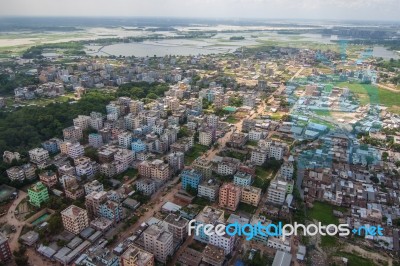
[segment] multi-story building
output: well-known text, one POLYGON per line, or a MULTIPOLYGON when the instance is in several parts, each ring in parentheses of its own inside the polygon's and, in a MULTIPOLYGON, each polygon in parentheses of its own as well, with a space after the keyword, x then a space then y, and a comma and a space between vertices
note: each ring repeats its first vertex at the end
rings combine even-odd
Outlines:
POLYGON ((102 182, 101 184, 98 180, 94 180, 90 182, 89 182, 84 185, 85 194, 87 195, 93 192, 99 192, 104 191, 104 188, 102 182))
POLYGON ((19 161, 20 159, 20 154, 17 152, 4 151, 3 156, 3 161, 8 164, 11 164, 14 160, 19 161))
POLYGON ((61 215, 64 228, 68 231, 76 235, 78 234, 87 227, 89 226, 89 221, 87 213, 87 211, 74 205, 72 205, 67 208, 61 212, 61 215))
POLYGON ((134 159, 134 154, 131 150, 125 149, 118 149, 116 153, 114 155, 114 159, 122 164, 123 171, 125 171, 132 166, 134 159))
POLYGON ((99 211, 99 215, 112 221, 115 223, 117 223, 121 221, 123 217, 122 206, 122 204, 109 200, 106 201, 106 202, 100 205, 99 211))
MULTIPOLYGON (((224 211, 219 209, 216 209, 210 206, 205 206, 203 210, 195 217, 196 223, 195 221, 195 225, 197 228, 200 224, 204 225, 209 224, 213 224, 215 225, 219 223, 223 223, 225 222, 224 217, 224 211)), ((204 233, 204 227, 200 227, 199 234, 195 234, 194 239, 204 243, 208 243, 209 241, 209 235, 204 233)))
POLYGON ((145 250, 153 254, 154 254, 156 260, 161 261, 159 262, 166 263, 167 257, 173 254, 174 247, 173 246, 173 237, 172 233, 168 232, 161 226, 157 224, 153 224, 148 227, 143 233, 144 237, 144 244, 145 250))
POLYGON ((218 235, 216 234, 210 235, 209 240, 209 244, 211 244, 218 247, 223 249, 224 250, 224 254, 226 255, 230 254, 233 250, 235 242, 235 236, 231 236, 225 233, 222 235, 218 235))
POLYGON ((203 262, 207 263, 208 265, 217 266, 222 266, 224 265, 225 257, 225 253, 224 249, 210 244, 208 244, 205 248, 203 252, 203 262))
POLYGON ((240 187, 237 186, 232 183, 226 183, 221 186, 219 194, 219 206, 228 209, 228 210, 235 211, 239 203, 241 195, 241 191, 240 187))
POLYGON ((252 163, 259 166, 263 164, 266 161, 268 152, 266 150, 262 149, 255 149, 251 151, 251 163, 252 163))
POLYGON ((282 237, 269 237, 267 242, 267 246, 274 249, 282 251, 285 251, 289 253, 291 252, 290 240, 287 238, 283 239, 282 237))
POLYGON ((285 198, 287 191, 287 182, 279 180, 280 179, 275 179, 271 181, 271 182, 267 192, 267 201, 274 204, 281 205, 285 202, 285 198))
POLYGON ((50 153, 53 154, 59 152, 60 148, 59 146, 61 142, 63 141, 57 138, 53 138, 51 139, 46 141, 42 143, 42 147, 50 153))
POLYGON ((33 185, 29 188, 28 189, 29 202, 33 205, 37 207, 40 207, 42 203, 47 201, 49 198, 48 190, 47 187, 40 182, 37 182, 37 183, 33 185))
POLYGON ((85 193, 84 194, 84 190, 81 186, 77 181, 76 178, 68 182, 66 186, 65 187, 64 191, 66 198, 68 198, 72 200, 76 200, 84 197, 85 193))
POLYGON ((75 127, 79 127, 83 129, 81 130, 84 130, 88 129, 89 126, 89 122, 91 118, 90 116, 80 115, 78 115, 78 117, 74 119, 73 118, 73 123, 75 127))
POLYGON ((174 214, 170 214, 165 218, 164 223, 166 224, 167 228, 168 231, 173 234, 173 238, 176 240, 183 241, 187 238, 188 234, 188 230, 187 228, 188 224, 188 220, 178 215, 174 214))
POLYGON ((240 186, 250 186, 252 183, 252 179, 253 181, 252 175, 249 174, 244 172, 238 171, 234 176, 234 184, 240 186))
POLYGON ((30 161, 35 164, 40 168, 42 168, 46 167, 46 163, 49 158, 49 152, 46 150, 42 148, 36 148, 29 151, 29 153, 30 161))
MULTIPOLYGON (((251 223, 249 224, 257 224, 259 223, 265 227, 272 223, 272 221, 267 219, 263 216, 260 216, 254 215, 251 220, 251 223)), ((267 245, 269 235, 267 234, 254 234, 252 241, 259 242, 265 245, 267 245)))
POLYGON ((4 264, 12 259, 12 255, 10 247, 8 241, 7 237, 0 233, 0 263, 4 264))
POLYGON ((84 146, 79 143, 73 143, 75 144, 71 144, 67 145, 67 152, 68 156, 74 159, 78 158, 84 155, 84 146))
POLYGON ((85 176, 87 177, 91 177, 95 175, 97 171, 97 163, 95 162, 90 161, 87 161, 77 164, 75 168, 76 174, 79 177, 85 176))
POLYGON ((77 142, 78 141, 83 138, 83 132, 81 127, 73 126, 66 128, 63 131, 63 136, 65 141, 77 142))
POLYGON ((98 148, 104 145, 103 140, 103 139, 101 134, 95 133, 91 133, 90 135, 89 133, 88 139, 89 145, 93 147, 98 148))
POLYGON ((200 157, 199 157, 192 163, 192 167, 197 171, 201 173, 202 173, 203 178, 211 178, 212 174, 212 166, 211 162, 207 160, 200 157))
POLYGON ((76 174, 75 167, 70 165, 69 163, 63 165, 58 168, 58 172, 60 176, 67 175, 74 175, 76 174))
POLYGON ((134 152, 139 152, 148 150, 147 149, 147 147, 146 143, 139 139, 133 142, 132 143, 131 147, 134 152))
POLYGON ((132 143, 132 134, 129 132, 124 132, 118 135, 118 143, 120 147, 126 148, 130 148, 132 143))
POLYGON ((292 180, 294 171, 294 166, 292 162, 284 162, 279 171, 279 176, 284 179, 287 180, 292 180))
POLYGON ((58 181, 56 173, 50 170, 39 173, 39 178, 41 182, 45 185, 50 188, 56 185, 58 181))
POLYGON ((133 245, 132 245, 128 247, 128 248, 121 256, 120 260, 121 264, 121 266, 154 266, 155 264, 154 259, 154 255, 153 254, 133 245))
POLYGON ((138 166, 139 175, 146 178, 153 178, 165 181, 170 178, 171 174, 171 172, 168 164, 166 164, 161 160, 156 159, 151 162, 147 161, 145 161, 141 162, 138 166))
POLYGON ((223 162, 218 163, 217 170, 217 172, 218 174, 223 176, 232 175, 236 173, 237 169, 240 164, 240 160, 233 158, 228 157, 224 157, 222 161, 223 162))
POLYGON ((100 206, 107 201, 107 192, 103 191, 93 191, 85 196, 85 207, 87 211, 90 218, 99 217, 100 215, 100 206))
POLYGON ((202 174, 193 169, 184 169, 180 175, 180 176, 182 184, 182 189, 186 190, 189 186, 197 190, 198 186, 202 180, 202 174))
POLYGON ((207 128, 208 129, 204 129, 199 132, 199 143, 202 145, 206 146, 210 146, 213 142, 214 141, 213 136, 213 132, 207 128))
POLYGON ((18 181, 22 182, 25 178, 25 174, 23 168, 18 166, 15 166, 8 169, 7 170, 7 175, 11 181, 18 181))
POLYGON ((215 201, 219 192, 220 183, 213 179, 209 179, 209 180, 203 182, 199 184, 198 189, 198 196, 201 197, 209 199, 211 201, 215 201))
POLYGON ((184 167, 184 153, 182 152, 171 152, 167 157, 168 162, 174 173, 175 173, 182 170, 184 167))
POLYGON ((153 180, 148 178, 145 178, 141 179, 136 182, 136 186, 137 190, 142 192, 144 194, 142 195, 150 196, 155 193, 156 189, 156 182, 153 180))
POLYGON ((262 190, 259 188, 251 186, 244 186, 243 188, 242 186, 241 201, 241 202, 255 206, 258 206, 259 200, 260 202, 262 190))

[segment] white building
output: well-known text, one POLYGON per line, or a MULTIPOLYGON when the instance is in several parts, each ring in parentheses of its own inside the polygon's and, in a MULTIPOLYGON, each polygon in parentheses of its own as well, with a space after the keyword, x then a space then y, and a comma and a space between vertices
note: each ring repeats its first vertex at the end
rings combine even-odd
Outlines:
POLYGON ((49 158, 49 152, 46 150, 42 148, 36 148, 29 151, 30 162, 37 164, 39 168, 40 168, 45 166, 46 162, 49 158))
POLYGON ((118 135, 118 142, 120 147, 129 148, 131 147, 132 139, 132 134, 129 132, 124 132, 118 135))
POLYGON ((229 235, 225 233, 224 235, 220 236, 216 234, 210 235, 209 240, 209 244, 211 244, 213 245, 221 248, 224 249, 225 255, 226 255, 230 254, 233 250, 235 242, 235 236, 229 236, 229 235))

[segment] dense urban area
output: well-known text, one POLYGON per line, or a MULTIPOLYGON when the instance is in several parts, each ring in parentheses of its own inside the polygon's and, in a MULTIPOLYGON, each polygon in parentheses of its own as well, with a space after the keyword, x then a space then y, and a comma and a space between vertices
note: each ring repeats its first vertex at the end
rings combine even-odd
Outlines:
MULTIPOLYGON (((282 265, 399 265, 400 189, 400 59, 376 57, 372 53, 374 41, 386 34, 375 30, 359 30, 355 29, 320 33, 365 38, 371 41, 302 46, 277 43, 241 47, 228 53, 134 57, 100 54, 90 55, 87 47, 113 42, 123 43, 144 41, 133 38, 75 41, 32 46, 18 54, 3 57, 0 63, 0 150, 2 157, 0 167, 0 265, 102 265, 106 266, 197 265, 282 265), (188 224, 194 218, 197 224, 248 224, 295 223, 348 224, 351 228, 382 226, 384 235, 293 235, 287 238, 257 235, 249 241, 243 236, 188 234, 188 224)), ((217 33, 199 33, 182 36, 186 39, 209 38, 217 33)), ((239 33, 234 33, 228 40, 232 42, 247 40, 239 33)), ((395 50, 397 43, 392 41, 382 44, 395 50)), ((288 31, 279 33, 293 38, 293 32, 288 31)), ((148 32, 172 30, 158 28, 148 32)), ((145 40, 151 40, 154 35, 146 35, 145 40)))

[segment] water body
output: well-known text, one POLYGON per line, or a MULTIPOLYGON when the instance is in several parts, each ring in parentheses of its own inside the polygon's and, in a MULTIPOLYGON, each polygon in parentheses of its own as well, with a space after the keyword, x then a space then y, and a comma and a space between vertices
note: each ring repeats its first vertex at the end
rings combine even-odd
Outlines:
POLYGON ((390 60, 391 58, 395 59, 399 59, 400 57, 399 53, 391 50, 389 50, 384 47, 379 46, 375 46, 373 49, 373 56, 376 57, 382 57, 383 59, 390 60))

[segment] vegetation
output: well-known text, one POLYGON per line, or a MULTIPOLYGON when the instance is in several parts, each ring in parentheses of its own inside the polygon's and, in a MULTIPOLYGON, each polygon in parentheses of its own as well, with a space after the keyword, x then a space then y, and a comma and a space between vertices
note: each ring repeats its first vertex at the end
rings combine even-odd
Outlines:
POLYGON ((208 151, 209 148, 206 146, 198 144, 194 144, 194 147, 186 154, 185 155, 185 165, 190 165, 194 160, 200 156, 205 152, 208 151))
POLYGON ((164 95, 164 92, 168 90, 169 88, 168 84, 154 83, 150 84, 146 82, 139 82, 135 83, 129 83, 121 85, 118 90, 116 94, 119 97, 130 97, 133 99, 144 99, 142 98, 156 99, 156 98, 164 95))
POLYGON ((258 207, 252 206, 252 205, 241 202, 240 202, 238 206, 238 211, 242 211, 250 214, 254 214, 257 208, 258 207))
POLYGON ((350 266, 362 265, 365 266, 371 266, 375 265, 374 262, 369 259, 364 258, 353 253, 341 252, 339 252, 335 254, 337 256, 344 257, 348 259, 348 261, 347 265, 350 266))
POLYGON ((324 248, 330 248, 335 247, 339 246, 338 245, 337 241, 338 242, 337 238, 333 236, 325 235, 326 236, 321 236, 321 246, 324 248))
POLYGON ((36 85, 40 82, 36 76, 32 76, 21 73, 17 73, 14 78, 10 78, 9 75, 5 74, 0 74, 0 95, 8 95, 12 94, 13 95, 14 90, 18 87, 24 87, 30 85, 36 85))
POLYGON ((342 207, 335 206, 328 203, 322 202, 314 202, 313 204, 313 208, 308 211, 309 218, 314 219, 321 222, 323 225, 334 224, 338 224, 339 222, 338 218, 333 215, 334 210, 343 212, 347 210, 346 209, 342 207))

